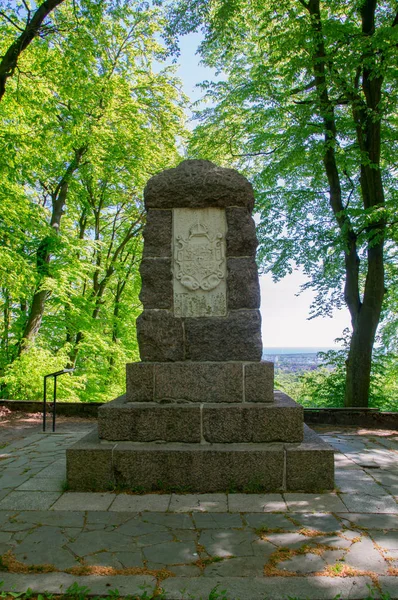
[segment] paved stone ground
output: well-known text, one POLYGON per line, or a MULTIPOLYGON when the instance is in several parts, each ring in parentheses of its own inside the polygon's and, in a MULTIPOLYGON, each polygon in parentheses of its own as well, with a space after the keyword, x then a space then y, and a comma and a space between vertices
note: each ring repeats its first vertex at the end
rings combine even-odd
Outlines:
POLYGON ((65 493, 65 449, 88 431, 94 422, 63 419, 57 434, 42 433, 36 428, 20 429, 18 434, 1 436, 7 428, 0 428, 0 568, 1 589, 24 591, 29 587, 36 591, 62 592, 74 582, 89 588, 93 594, 105 594, 116 587, 122 595, 163 588, 165 600, 207 600, 212 589, 225 590, 227 600, 332 599, 339 593, 342 599, 361 599, 370 597, 370 588, 374 588, 373 598, 381 598, 382 592, 398 599, 398 432, 334 430, 321 431, 324 438, 336 448, 336 492, 321 494, 274 494, 134 495, 123 493, 65 493))

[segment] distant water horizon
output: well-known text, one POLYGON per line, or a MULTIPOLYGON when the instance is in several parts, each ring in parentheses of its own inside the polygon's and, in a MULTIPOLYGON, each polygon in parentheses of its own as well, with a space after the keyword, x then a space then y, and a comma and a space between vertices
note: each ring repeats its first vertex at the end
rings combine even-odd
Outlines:
POLYGON ((263 347, 263 355, 268 355, 291 354, 316 354, 320 352, 326 352, 332 350, 340 350, 341 348, 337 346, 332 347, 263 347))

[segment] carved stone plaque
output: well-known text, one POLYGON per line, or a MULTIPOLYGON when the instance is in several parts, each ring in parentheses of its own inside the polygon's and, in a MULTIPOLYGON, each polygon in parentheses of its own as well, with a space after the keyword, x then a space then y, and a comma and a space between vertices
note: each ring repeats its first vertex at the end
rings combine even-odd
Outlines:
POLYGON ((227 230, 225 210, 217 208, 190 209, 186 208, 175 208, 173 212, 173 274, 174 316, 179 317, 202 317, 225 316, 227 312, 226 307, 226 273, 225 238, 227 230))

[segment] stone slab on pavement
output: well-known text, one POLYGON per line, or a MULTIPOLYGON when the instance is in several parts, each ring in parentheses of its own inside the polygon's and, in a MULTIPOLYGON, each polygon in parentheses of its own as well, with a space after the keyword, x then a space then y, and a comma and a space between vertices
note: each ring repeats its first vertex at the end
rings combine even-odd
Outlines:
POLYGON ((230 577, 182 578, 174 577, 163 581, 161 586, 164 591, 164 600, 192 600, 207 599, 214 588, 223 598, 222 591, 228 600, 285 600, 289 597, 294 598, 304 598, 308 600, 334 600, 339 593, 341 600, 346 600, 350 599, 361 600, 369 597, 369 589, 372 589, 372 580, 368 577, 337 578, 333 577, 313 577, 309 578, 297 577, 248 578, 230 577))
POLYGON ((146 494, 142 495, 124 494, 118 494, 108 510, 113 512, 120 511, 128 511, 139 512, 148 511, 163 512, 167 511, 170 504, 171 494, 146 494))
POLYGON ((333 493, 316 494, 294 493, 285 493, 284 496, 285 500, 290 511, 303 512, 308 512, 312 511, 319 512, 340 512, 344 511, 345 506, 337 494, 333 493))
MULTIPOLYGON (((346 506, 348 510, 357 513, 398 513, 398 504, 392 496, 388 495, 373 496, 362 493, 354 494, 356 493, 341 493, 340 497, 346 506)), ((340 508, 335 510, 340 511, 340 508)))
POLYGON ((169 509, 170 512, 227 512, 227 494, 191 494, 181 495, 173 494, 171 498, 169 509))
POLYGON ((286 503, 281 494, 244 494, 237 493, 228 495, 228 508, 230 512, 237 512, 241 513, 252 512, 277 512, 286 511, 287 509, 286 503))
POLYGON ((110 591, 117 589, 121 595, 142 595, 144 590, 147 590, 149 597, 156 587, 156 578, 149 576, 114 576, 114 577, 94 575, 77 577, 66 573, 26 574, 22 574, 2 573, 1 578, 3 582, 1 591, 25 592, 30 588, 34 592, 47 592, 53 594, 63 594, 71 585, 76 584, 81 588, 87 588, 91 595, 99 595, 108 596, 110 591))
POLYGON ((67 492, 61 496, 57 502, 52 506, 52 510, 68 510, 72 511, 83 510, 108 510, 112 503, 115 499, 116 495, 109 492, 99 493, 77 492, 67 492))
POLYGON ((6 510, 10 509, 15 510, 37 510, 48 509, 60 498, 61 494, 60 492, 25 491, 12 491, 0 501, 0 510, 6 510))

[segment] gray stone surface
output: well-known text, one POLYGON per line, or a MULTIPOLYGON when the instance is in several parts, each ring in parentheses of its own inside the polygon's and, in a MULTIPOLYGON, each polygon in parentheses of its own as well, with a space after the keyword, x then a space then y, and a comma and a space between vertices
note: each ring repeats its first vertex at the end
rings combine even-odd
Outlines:
POLYGON ((312 511, 317 512, 341 512, 344 505, 338 495, 333 493, 321 493, 317 494, 305 493, 285 493, 284 496, 289 510, 299 512, 308 512, 312 511))
POLYGON ((59 510, 66 511, 70 510, 74 511, 79 510, 107 510, 115 499, 116 495, 108 492, 101 493, 67 492, 52 506, 52 510, 59 510))
MULTIPOLYGON (((134 363, 128 363, 126 366, 126 393, 125 402, 152 402, 154 398, 154 367, 153 363, 138 362, 134 363)), ((101 412, 106 407, 100 407, 99 412, 99 417, 101 412)))
POLYGON ((203 600, 209 597, 212 590, 216 590, 213 594, 223 592, 228 600, 285 600, 289 598, 304 598, 308 600, 334 600, 338 594, 341 600, 346 600, 350 599, 361 600, 369 597, 369 589, 373 587, 371 577, 351 577, 346 579, 331 577, 313 577, 309 578, 299 577, 246 578, 217 576, 219 577, 191 578, 187 581, 183 578, 173 577, 161 583, 165 594, 165 600, 203 600))
POLYGON ((171 260, 166 258, 143 258, 140 265, 140 270, 142 285, 139 297, 145 309, 171 309, 173 302, 173 296, 171 260))
POLYGON ((238 206, 245 207, 251 211, 254 205, 254 196, 251 184, 235 170, 219 167, 209 161, 203 160, 186 160, 179 164, 177 168, 166 170, 148 180, 144 193, 145 208, 149 209, 154 208, 173 208, 177 207, 204 208, 211 206, 223 208, 230 206, 238 206))
POLYGON ((36 510, 47 509, 51 507, 61 495, 61 492, 12 491, 0 501, 0 510, 6 510, 10 509, 15 510, 36 510))
POLYGON ((200 363, 178 362, 180 363, 160 364, 155 365, 155 391, 154 396, 155 400, 165 399, 178 401, 182 400, 192 402, 241 402, 243 394, 243 366, 238 363, 200 363))
POLYGON ((174 317, 171 312, 164 310, 145 310, 138 318, 136 322, 137 332, 137 336, 140 352, 141 361, 179 361, 184 360, 183 329, 182 324, 182 320, 174 317))
POLYGON ((304 438, 303 443, 298 446, 291 445, 286 447, 286 489, 290 491, 326 491, 334 488, 334 451, 332 447, 327 444, 315 433, 308 426, 304 425, 304 438))
POLYGON ((171 254, 172 250, 171 246, 172 228, 172 210, 161 210, 151 209, 147 211, 146 224, 143 233, 144 241, 143 258, 155 258, 159 257, 164 258, 171 258, 171 254))
POLYGON ((243 257, 241 258, 228 258, 227 263, 228 274, 227 279, 228 301, 228 307, 230 310, 239 309, 255 309, 260 307, 260 290, 257 266, 254 257, 251 258, 243 257))
POLYGON ((345 557, 345 564, 350 567, 360 570, 383 574, 387 573, 388 564, 384 559, 379 551, 375 547, 371 539, 363 537, 361 540, 353 544, 352 547, 345 557))
POLYGON ((247 209, 236 207, 227 207, 226 212, 227 224, 226 249, 228 257, 255 256, 258 243, 257 240, 254 220, 247 209))
POLYGON ((179 512, 204 512, 211 513, 215 512, 218 513, 227 511, 227 496, 224 494, 187 494, 181 495, 177 494, 173 494, 171 500, 169 508, 170 511, 179 512))
MULTIPOLYGON (((277 391, 274 398, 274 363, 267 361, 262 361, 259 363, 252 363, 244 365, 245 397, 245 402, 270 402, 275 401, 279 402, 278 406, 295 406, 298 411, 303 410, 286 395, 277 391)), ((273 419, 277 419, 277 414, 274 414, 273 419)), ((302 422, 303 417, 300 418, 302 422)))
POLYGON ((363 492, 359 494, 343 493, 340 496, 349 511, 367 513, 398 513, 398 504, 391 495, 380 495, 376 496, 368 495, 363 492))
POLYGON ((242 528, 243 524, 241 516, 239 514, 219 513, 215 513, 203 512, 205 513, 196 512, 193 516, 194 521, 197 529, 220 529, 224 528, 228 529, 233 528, 242 528))
POLYGON ((148 490, 161 489, 165 491, 178 489, 195 492, 212 492, 226 490, 232 487, 237 490, 260 486, 265 490, 277 490, 283 486, 284 456, 283 446, 276 444, 264 446, 253 444, 242 444, 238 446, 219 444, 208 445, 174 444, 161 445, 120 442, 114 450, 113 455, 116 484, 148 490))
POLYGON ((115 444, 112 442, 99 442, 98 436, 97 432, 93 432, 66 450, 67 464, 67 479, 68 485, 71 490, 86 491, 93 490, 93 491, 110 489, 108 488, 114 484, 114 475, 112 465, 112 452, 115 444))
POLYGON ((237 405, 215 405, 209 404, 204 406, 202 414, 203 422, 203 436, 205 440, 211 443, 280 442, 301 442, 303 438, 302 408, 298 406, 292 407, 284 407, 277 404, 244 403, 237 405))
POLYGON ((306 574, 323 571, 326 565, 324 560, 319 556, 315 554, 309 553, 294 556, 290 559, 277 563, 277 568, 291 572, 299 574, 304 573, 306 574))
POLYGON ((228 495, 228 504, 230 512, 239 512, 243 513, 250 512, 263 512, 286 511, 286 504, 281 494, 244 494, 234 493, 228 495))
POLYGON ((197 361, 229 361, 233 360, 254 361, 260 360, 262 353, 261 330, 261 316, 258 310, 240 310, 236 311, 230 311, 227 317, 215 317, 211 319, 191 318, 185 319, 185 357, 190 360, 197 361))
POLYGON ((110 508, 111 511, 133 511, 137 512, 148 511, 165 511, 168 509, 170 502, 170 494, 165 494, 159 495, 155 494, 150 496, 146 495, 128 495, 120 494, 115 499, 110 508))
POLYGON ((172 542, 160 543, 143 549, 143 552, 147 560, 153 563, 158 563, 162 565, 166 564, 169 565, 188 564, 195 563, 199 558, 195 543, 188 541, 186 542, 172 542))
POLYGON ((200 406, 162 405, 155 403, 147 403, 139 402, 120 405, 109 403, 99 412, 98 429, 100 438, 111 440, 127 440, 139 442, 165 441, 172 442, 201 442, 201 419, 200 406))

